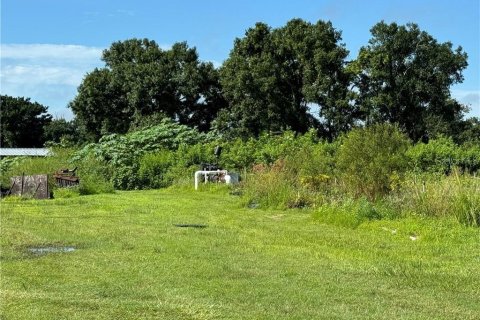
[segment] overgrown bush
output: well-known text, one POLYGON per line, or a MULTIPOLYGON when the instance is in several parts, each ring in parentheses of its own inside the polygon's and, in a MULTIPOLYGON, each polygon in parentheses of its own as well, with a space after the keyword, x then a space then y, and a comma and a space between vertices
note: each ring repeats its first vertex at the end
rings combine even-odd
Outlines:
POLYGON ((458 149, 452 139, 450 138, 441 137, 441 138, 430 140, 429 143, 418 143, 411 147, 407 152, 410 163, 414 170, 418 172, 428 172, 449 173, 455 164, 457 157, 458 149))
POLYGON ((300 190, 296 184, 297 176, 290 170, 286 166, 284 160, 279 160, 271 165, 267 165, 259 164, 254 167, 245 184, 245 198, 248 205, 252 207, 273 208, 285 208, 292 207, 297 202, 297 207, 301 205, 300 201, 307 202, 301 199, 300 190))
POLYGON ((480 172, 480 143, 472 143, 470 144, 465 144, 460 146, 457 154, 458 158, 456 165, 458 167, 463 171, 467 172, 472 174, 480 172))
POLYGON ((340 176, 347 191, 355 196, 366 196, 368 199, 373 200, 385 195, 396 187, 407 167, 407 159, 405 153, 409 145, 409 140, 397 127, 386 124, 379 124, 370 127, 355 129, 350 132, 343 138, 342 143, 338 151, 337 164, 340 176))
POLYGON ((173 152, 168 150, 162 150, 155 153, 148 153, 142 156, 140 160, 140 164, 138 173, 139 179, 143 185, 147 188, 160 188, 170 186, 172 182, 172 177, 168 175, 168 172, 173 163, 173 152))
POLYGON ((467 144, 460 146, 455 144, 452 138, 441 137, 437 139, 431 140, 427 144, 423 143, 418 143, 410 148, 407 153, 412 169, 419 173, 422 172, 449 174, 454 167, 460 168, 462 172, 474 173, 480 170, 480 145, 476 144, 467 144))
MULTIPOLYGON (((280 145, 269 150, 281 148, 282 152, 276 156, 281 157, 271 164, 261 161, 253 167, 252 171, 244 185, 246 201, 264 207, 287 208, 312 207, 321 204, 327 196, 333 196, 332 191, 334 165, 334 158, 335 148, 330 144, 312 140, 310 136, 306 135, 295 138, 289 137, 286 143, 276 140, 276 144, 280 145)), ((263 154, 276 154, 268 151, 263 154)))
POLYGON ((139 175, 140 164, 140 160, 143 155, 147 153, 153 153, 163 150, 177 150, 181 144, 192 145, 202 142, 207 142, 211 140, 209 136, 189 127, 175 123, 167 119, 163 119, 158 125, 123 135, 115 134, 102 137, 98 143, 90 144, 75 154, 73 161, 77 161, 89 157, 101 162, 107 169, 108 175, 104 177, 112 181, 114 188, 123 190, 134 189, 139 189, 145 186, 139 175))

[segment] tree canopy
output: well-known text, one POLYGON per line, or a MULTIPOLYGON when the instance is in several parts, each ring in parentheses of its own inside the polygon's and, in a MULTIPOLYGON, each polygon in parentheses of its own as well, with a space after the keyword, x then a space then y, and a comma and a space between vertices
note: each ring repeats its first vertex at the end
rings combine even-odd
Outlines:
POLYGON ((52 116, 47 113, 47 107, 35 102, 31 102, 29 98, 17 97, 13 97, 6 95, 1 95, 1 126, 0 143, 2 147, 42 147, 44 143, 44 127, 51 122, 52 116))
POLYGON ((163 50, 153 41, 146 39, 132 39, 113 43, 110 48, 103 52, 103 59, 107 65, 103 68, 97 69, 87 75, 78 90, 78 94, 69 105, 94 140, 98 140, 103 134, 112 133, 125 133, 133 123, 147 116, 160 113, 171 119, 191 126, 195 126, 204 131, 210 129, 210 123, 224 103, 219 88, 217 71, 210 62, 200 62, 195 48, 189 48, 186 43, 175 43, 170 50, 163 50))
POLYGON ((195 48, 191 48, 184 42, 176 43, 168 50, 161 49, 155 41, 144 39, 132 39, 113 43, 103 54, 104 67, 96 69, 86 75, 75 98, 70 104, 78 123, 88 136, 88 140, 98 140, 103 134, 120 133, 158 123, 163 117, 207 132, 212 128, 228 137, 251 137, 266 132, 292 131, 301 132, 314 128, 321 137, 331 140, 355 127, 387 122, 396 124, 414 141, 442 135, 458 137, 458 141, 466 139, 462 132, 468 129, 476 132, 476 123, 462 119, 467 108, 451 97, 450 87, 463 81, 462 71, 467 67, 467 55, 461 47, 454 48, 450 42, 441 43, 412 23, 405 25, 378 23, 371 29, 372 36, 353 61, 346 61, 349 53, 342 41, 341 32, 334 28, 331 22, 321 21, 314 23, 294 18, 279 28, 272 28, 264 23, 259 23, 248 29, 243 37, 235 39, 233 48, 222 66, 218 70, 209 62, 201 62, 195 48))
POLYGON ((395 23, 388 24, 382 21, 374 26, 371 30, 372 36, 367 46, 361 48, 358 57, 348 68, 356 75, 353 82, 357 94, 356 105, 363 111, 364 119, 368 123, 388 122, 397 124, 414 140, 418 140, 426 135, 451 134, 462 118, 465 110, 463 106, 450 97, 450 86, 463 81, 462 71, 467 67, 467 54, 459 47, 453 50, 451 42, 439 43, 428 33, 420 30, 416 24, 408 24, 404 26, 400 26, 395 23))
POLYGON ((243 136, 256 135, 263 131, 280 131, 289 129, 299 132, 304 132, 312 127, 324 126, 329 134, 334 135, 348 126, 344 121, 351 112, 347 100, 348 76, 343 72, 344 60, 348 53, 344 46, 340 44, 340 33, 334 29, 331 23, 322 21, 312 24, 299 19, 293 19, 282 28, 272 29, 264 23, 257 23, 254 28, 248 29, 244 38, 236 39, 232 52, 220 70, 222 89, 230 106, 222 111, 216 125, 222 131, 233 130, 235 134, 243 136), (311 103, 319 106, 319 114, 314 116, 309 111, 311 103), (344 117, 339 121, 338 113, 343 113, 344 117))

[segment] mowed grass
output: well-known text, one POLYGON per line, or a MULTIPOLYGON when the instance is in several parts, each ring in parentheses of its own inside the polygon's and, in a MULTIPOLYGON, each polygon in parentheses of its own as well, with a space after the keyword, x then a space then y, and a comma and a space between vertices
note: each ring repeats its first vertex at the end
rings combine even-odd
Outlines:
POLYGON ((273 211, 243 208, 240 199, 222 190, 198 191, 170 189, 159 191, 138 191, 42 201, 1 201, 1 319, 480 319, 480 229, 466 228, 451 220, 405 219, 366 222, 355 228, 322 222, 314 212, 305 210, 273 211), (42 246, 74 246, 76 251, 41 255, 31 253, 28 248, 42 246), (207 228, 179 228, 174 224, 206 224, 207 228))

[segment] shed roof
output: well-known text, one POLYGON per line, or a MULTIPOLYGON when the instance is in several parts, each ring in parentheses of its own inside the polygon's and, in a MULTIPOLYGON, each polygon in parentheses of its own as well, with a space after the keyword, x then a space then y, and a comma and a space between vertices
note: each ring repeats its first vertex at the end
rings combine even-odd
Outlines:
POLYGON ((0 148, 0 157, 9 156, 47 156, 51 155, 51 151, 49 149, 45 148, 0 148))

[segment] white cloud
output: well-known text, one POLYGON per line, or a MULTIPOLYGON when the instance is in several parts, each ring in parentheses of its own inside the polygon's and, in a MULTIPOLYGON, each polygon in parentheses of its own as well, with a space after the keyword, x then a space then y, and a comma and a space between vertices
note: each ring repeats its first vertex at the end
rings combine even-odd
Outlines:
POLYGON ((2 85, 9 85, 22 86, 27 84, 34 85, 41 85, 39 86, 54 84, 61 84, 71 86, 78 86, 82 80, 83 74, 86 71, 79 68, 73 68, 57 66, 24 65, 8 65, 2 68, 2 72, 0 76, 1 77, 2 85))
POLYGON ((80 84, 84 76, 95 68, 103 66, 101 59, 102 48, 73 45, 38 44, 1 44, 0 49, 1 64, 0 81, 0 93, 6 95, 27 97, 49 107, 49 112, 55 115, 64 116, 68 118, 72 117, 71 111, 66 108, 68 102, 72 100, 76 93, 76 89, 80 84))
POLYGON ((56 59, 61 59, 62 61, 87 62, 94 60, 99 60, 102 54, 103 48, 81 46, 79 45, 66 45, 44 44, 2 44, 1 46, 0 55, 1 59, 28 60, 34 60, 45 59, 49 61, 56 59))

